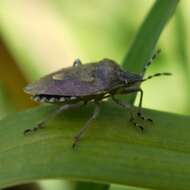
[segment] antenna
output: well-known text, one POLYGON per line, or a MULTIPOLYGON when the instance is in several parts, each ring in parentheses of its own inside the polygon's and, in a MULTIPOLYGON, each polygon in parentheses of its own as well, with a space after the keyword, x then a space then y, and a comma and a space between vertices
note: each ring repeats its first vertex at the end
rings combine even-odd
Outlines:
POLYGON ((149 76, 143 79, 142 80, 143 83, 145 81, 151 79, 155 77, 162 76, 169 76, 173 74, 168 72, 164 72, 162 73, 157 73, 149 76))
POLYGON ((161 51, 161 49, 158 49, 153 55, 149 61, 147 61, 149 62, 145 64, 143 70, 142 75, 144 75, 144 74, 149 66, 150 66, 160 53, 161 51))

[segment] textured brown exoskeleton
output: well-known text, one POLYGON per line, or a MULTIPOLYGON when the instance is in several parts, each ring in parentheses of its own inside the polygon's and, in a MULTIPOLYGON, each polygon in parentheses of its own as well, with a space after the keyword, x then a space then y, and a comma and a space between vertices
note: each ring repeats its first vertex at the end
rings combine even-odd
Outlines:
MULTIPOLYGON (((121 94, 125 95, 131 93, 140 92, 140 98, 137 116, 144 120, 145 118, 142 116, 141 109, 142 105, 143 91, 140 87, 140 83, 149 79, 156 76, 165 75, 170 75, 170 73, 159 73, 155 74, 143 79, 143 76, 146 69, 151 63, 156 56, 155 53, 152 58, 145 66, 141 75, 125 71, 114 61, 109 59, 104 59, 98 62, 86 64, 82 64, 79 59, 75 60, 72 67, 65 68, 56 72, 43 77, 39 80, 29 85, 25 88, 25 92, 31 94, 35 101, 60 104, 60 107, 48 117, 46 118, 35 127, 33 129, 29 129, 25 130, 25 134, 31 133, 44 126, 51 118, 64 111, 71 108, 79 107, 89 102, 93 102, 95 105, 95 109, 93 114, 91 118, 87 121, 85 125, 74 138, 73 149, 79 141, 81 137, 85 132, 90 125, 90 122, 96 118, 99 112, 99 104, 104 98, 111 97, 114 102, 125 108, 129 111, 130 115, 130 121, 137 127, 143 130, 143 126, 135 122, 134 115, 129 104, 121 102, 115 95, 121 94)), ((146 119, 151 122, 151 119, 146 119)))

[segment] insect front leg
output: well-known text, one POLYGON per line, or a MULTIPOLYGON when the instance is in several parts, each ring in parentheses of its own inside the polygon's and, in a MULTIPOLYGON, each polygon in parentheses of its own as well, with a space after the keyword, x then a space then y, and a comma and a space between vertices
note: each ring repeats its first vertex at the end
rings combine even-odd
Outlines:
POLYGON ((143 90, 140 88, 131 88, 133 87, 125 89, 125 92, 126 94, 131 93, 140 92, 140 98, 138 108, 137 116, 141 118, 142 120, 146 120, 152 122, 153 122, 153 120, 149 118, 145 118, 142 114, 142 106, 143 94, 143 90))
POLYGON ((73 108, 76 108, 81 106, 84 104, 79 103, 81 104, 66 104, 61 106, 56 110, 50 114, 51 115, 46 116, 46 118, 37 124, 37 126, 33 128, 27 129, 24 131, 24 135, 28 135, 32 133, 37 131, 39 129, 43 128, 48 122, 59 114, 65 111, 66 110, 73 108))
POLYGON ((79 142, 81 138, 85 133, 90 126, 91 126, 90 123, 94 120, 96 119, 99 114, 100 110, 99 102, 96 102, 95 100, 95 108, 93 113, 89 120, 86 122, 84 127, 80 129, 80 130, 74 137, 74 141, 72 146, 74 150, 76 146, 79 142))

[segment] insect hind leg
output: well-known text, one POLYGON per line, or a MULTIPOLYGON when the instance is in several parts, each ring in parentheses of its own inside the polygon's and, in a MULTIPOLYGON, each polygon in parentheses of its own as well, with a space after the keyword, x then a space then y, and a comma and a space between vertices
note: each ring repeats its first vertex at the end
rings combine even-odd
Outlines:
POLYGON ((39 130, 40 129, 44 128, 47 123, 52 119, 58 115, 66 110, 73 108, 76 108, 81 106, 85 103, 81 104, 82 103, 78 104, 65 104, 56 109, 56 110, 49 115, 44 118, 44 120, 43 120, 37 124, 38 125, 32 128, 28 129, 27 128, 24 132, 24 135, 29 135, 39 130))

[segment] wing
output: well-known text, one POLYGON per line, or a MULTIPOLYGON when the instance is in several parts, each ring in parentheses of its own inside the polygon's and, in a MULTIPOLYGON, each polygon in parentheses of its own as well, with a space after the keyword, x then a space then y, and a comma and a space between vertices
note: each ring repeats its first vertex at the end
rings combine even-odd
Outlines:
POLYGON ((98 63, 99 64, 95 63, 94 64, 90 63, 92 64, 87 64, 75 67, 70 67, 56 72, 46 76, 35 82, 27 86, 25 90, 28 93, 34 95, 40 94, 49 95, 72 96, 83 96, 94 95, 102 93, 107 91, 111 88, 118 84, 118 82, 117 77, 113 77, 115 73, 113 73, 113 71, 115 72, 114 68, 107 68, 106 66, 106 69, 102 68, 102 64, 98 63))

